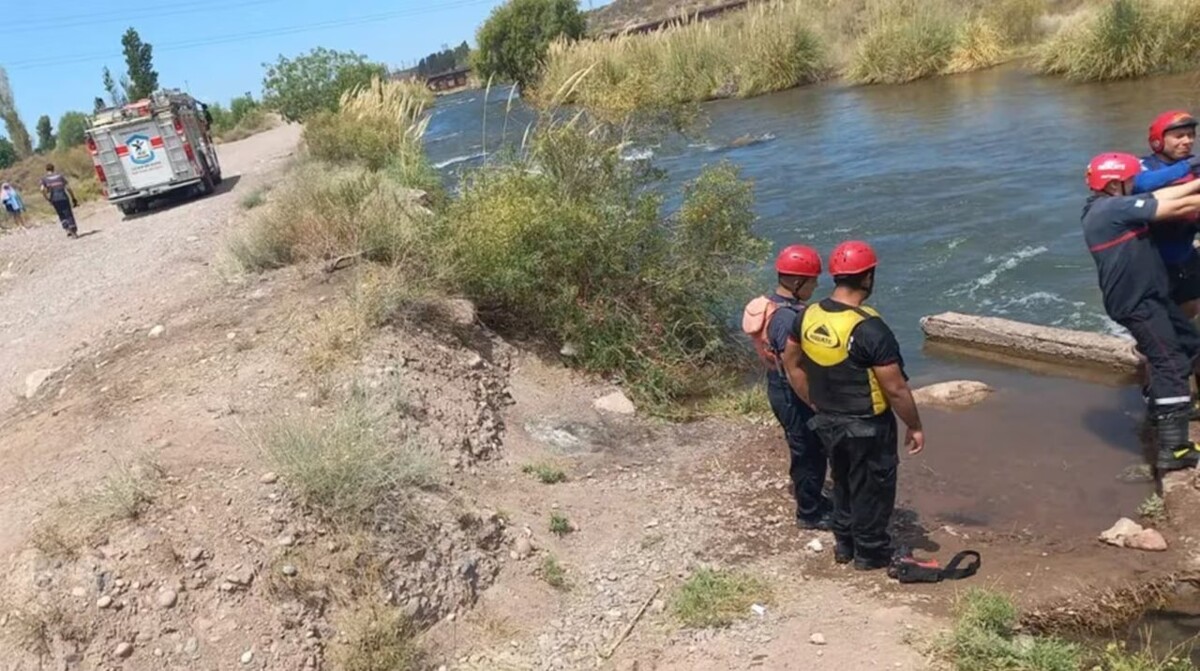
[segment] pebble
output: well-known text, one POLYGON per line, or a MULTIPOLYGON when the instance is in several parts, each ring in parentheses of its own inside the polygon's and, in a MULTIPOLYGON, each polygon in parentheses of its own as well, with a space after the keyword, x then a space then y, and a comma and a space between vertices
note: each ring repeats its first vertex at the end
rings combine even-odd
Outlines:
POLYGON ((161 591, 158 597, 158 604, 161 608, 168 609, 174 607, 176 604, 178 599, 178 595, 176 591, 172 589, 166 589, 161 591))
POLYGON ((818 646, 822 646, 826 645, 826 640, 823 634, 819 633, 815 633, 810 636, 810 644, 818 646))
POLYGON ((115 656, 119 658, 127 658, 133 654, 133 645, 127 642, 121 642, 116 647, 114 651, 115 656))
POLYGON ((99 598, 96 604, 99 609, 105 609, 109 608, 113 604, 113 600, 111 596, 106 595, 99 598))
POLYGON ((531 555, 533 551, 533 547, 531 541, 525 537, 519 537, 514 544, 514 553, 517 559, 524 559, 531 555))
POLYGON ((252 650, 246 650, 241 656, 240 660, 243 665, 247 665, 251 663, 253 659, 254 654, 252 650))
POLYGON ((197 562, 204 558, 204 549, 198 547, 191 550, 189 554, 189 560, 193 562, 197 562))
POLYGON ((277 482, 278 478, 277 474, 273 472, 268 472, 263 474, 260 478, 260 482, 264 484, 273 484, 277 482))
POLYGON ((286 547, 290 547, 294 545, 296 541, 295 537, 290 534, 281 536, 278 540, 278 545, 286 547))
POLYGON ((198 650, 198 641, 195 637, 191 637, 185 642, 184 647, 184 652, 190 655, 195 654, 198 650))
POLYGON ((158 338, 162 336, 165 331, 165 327, 160 324, 155 326, 149 331, 148 336, 151 338, 158 338))
POLYGON ((298 572, 297 568, 293 565, 288 564, 281 567, 281 572, 286 576, 291 577, 296 576, 298 572))
POLYGON ((823 545, 819 539, 814 539, 806 545, 806 549, 814 553, 821 553, 824 549, 823 545))
POLYGON ((71 590, 72 596, 79 598, 83 598, 87 596, 87 590, 82 587, 76 587, 71 590))

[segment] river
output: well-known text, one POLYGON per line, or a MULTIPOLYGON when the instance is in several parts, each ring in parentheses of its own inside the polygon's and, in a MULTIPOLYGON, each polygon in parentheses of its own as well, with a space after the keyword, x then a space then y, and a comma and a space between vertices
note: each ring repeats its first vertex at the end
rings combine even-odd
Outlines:
MULTIPOLYGON (((760 232, 779 246, 793 242, 812 244, 825 254, 838 242, 851 236, 871 241, 882 258, 874 302, 897 332, 913 373, 928 371, 929 363, 921 351, 920 316, 950 310, 1009 317, 1030 322, 1105 332, 1120 332, 1101 309, 1094 267, 1082 241, 1078 218, 1087 193, 1083 183, 1084 167, 1092 155, 1109 149, 1145 153, 1148 121, 1161 110, 1196 103, 1194 75, 1109 84, 1073 85, 1006 67, 984 72, 938 78, 901 86, 851 87, 833 85, 802 88, 752 99, 710 103, 703 107, 710 122, 701 141, 682 142, 670 137, 660 145, 631 150, 633 156, 650 156, 676 183, 693 178, 706 164, 725 159, 735 162, 754 183, 760 232), (763 141, 729 149, 727 145, 743 135, 763 141)), ((484 91, 468 91, 440 100, 426 138, 431 159, 450 175, 482 160, 484 91)), ((516 100, 509 102, 507 89, 493 89, 487 108, 488 151, 495 152, 505 140, 518 143, 532 115, 516 100)))

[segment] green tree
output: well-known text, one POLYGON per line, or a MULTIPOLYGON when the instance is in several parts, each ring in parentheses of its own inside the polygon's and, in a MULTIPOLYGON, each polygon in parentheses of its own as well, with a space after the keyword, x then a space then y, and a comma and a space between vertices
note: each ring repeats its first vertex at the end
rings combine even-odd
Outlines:
POLYGON ((260 105, 252 96, 248 91, 243 96, 232 98, 230 105, 230 112, 233 125, 237 125, 239 123, 249 115, 255 112, 259 109, 260 105))
POLYGON ((153 69, 152 54, 152 45, 142 41, 137 31, 131 26, 122 37, 123 51, 128 70, 128 83, 124 92, 129 100, 139 100, 149 96, 158 89, 158 73, 153 69))
POLYGON ((373 77, 386 77, 387 69, 384 65, 368 61, 366 57, 353 52, 341 52, 324 48, 317 48, 292 60, 281 56, 275 64, 264 64, 266 71, 263 82, 264 104, 276 111, 288 122, 303 121, 315 112, 336 110, 342 92, 368 84, 373 77))
POLYGON ((5 169, 10 167, 18 161, 19 157, 16 149, 11 141, 5 137, 0 137, 0 169, 5 169))
POLYGON ((52 150, 55 146, 56 139, 53 130, 53 126, 49 115, 42 115, 39 119, 36 126, 36 131, 38 139, 37 153, 44 153, 52 150))
POLYGON ((21 118, 15 104, 15 100, 7 74, 3 67, 0 67, 0 118, 4 121, 8 137, 17 152, 18 157, 25 157, 33 154, 32 140, 21 118))
POLYGON ((85 140, 85 134, 88 127, 88 116, 81 112, 70 111, 63 114, 59 122, 57 146, 61 149, 73 147, 83 144, 85 140))
POLYGON ((125 95, 124 91, 129 88, 129 83, 127 78, 123 78, 120 83, 115 81, 107 65, 103 70, 103 85, 109 96, 109 100, 112 106, 121 106, 127 103, 127 99, 125 95))
POLYGON ((586 29, 586 20, 579 10, 576 0, 510 0, 494 10, 477 33, 478 48, 474 55, 474 69, 481 78, 486 79, 493 77, 514 82, 523 89, 535 82, 551 42, 562 35, 572 40, 582 37, 586 29))

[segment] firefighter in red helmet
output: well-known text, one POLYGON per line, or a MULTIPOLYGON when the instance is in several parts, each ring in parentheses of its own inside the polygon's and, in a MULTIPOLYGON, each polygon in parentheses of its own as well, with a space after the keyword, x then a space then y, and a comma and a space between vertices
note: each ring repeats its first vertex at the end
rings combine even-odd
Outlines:
POLYGON ((808 400, 816 412, 810 425, 828 453, 834 487, 832 528, 835 538, 835 562, 853 563, 856 570, 872 570, 889 566, 894 549, 887 529, 895 506, 898 461, 896 416, 903 420, 907 428, 905 444, 910 454, 922 452, 925 442, 921 419, 908 384, 900 349, 895 336, 876 311, 864 304, 874 289, 877 260, 874 250, 863 241, 846 241, 833 250, 828 266, 836 286, 830 297, 806 308, 783 358, 797 393, 808 400))
POLYGON ((747 305, 743 314, 743 330, 749 335, 767 370, 767 394, 773 412, 784 431, 790 454, 789 471, 796 503, 796 525, 803 529, 829 530, 831 505, 822 493, 827 470, 827 460, 824 450, 807 424, 813 415, 812 410, 796 395, 782 367, 781 358, 796 322, 816 288, 822 270, 820 256, 813 248, 801 245, 791 245, 783 249, 776 259, 777 287, 771 295, 757 297, 747 305))
POLYGON ((1165 263, 1151 236, 1151 228, 1200 212, 1200 179, 1159 189, 1150 194, 1134 194, 1136 177, 1143 171, 1138 158, 1129 154, 1107 153, 1094 157, 1087 167, 1086 184, 1093 193, 1085 205, 1081 222, 1086 243, 1096 265, 1104 306, 1109 317, 1132 333, 1139 352, 1147 361, 1148 378, 1146 388, 1152 423, 1157 426, 1158 450, 1155 466, 1158 472, 1194 467, 1200 459, 1200 454, 1187 435, 1192 403, 1190 380, 1200 356, 1200 334, 1172 297, 1165 263))

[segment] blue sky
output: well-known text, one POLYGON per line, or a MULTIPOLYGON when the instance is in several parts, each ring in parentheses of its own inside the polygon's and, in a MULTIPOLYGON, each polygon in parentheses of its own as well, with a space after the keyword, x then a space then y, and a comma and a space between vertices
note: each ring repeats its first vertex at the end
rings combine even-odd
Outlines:
MULTIPOLYGON (((223 102, 248 90, 259 98, 264 62, 275 61, 280 54, 292 57, 317 46, 356 51, 395 67, 409 65, 446 45, 454 46, 465 40, 473 45, 476 28, 502 0, 161 0, 133 3, 85 3, 69 0, 59 4, 30 5, 5 20, 0 38, 0 64, 7 69, 19 111, 31 134, 39 116, 47 113, 56 124, 64 110, 91 111, 93 98, 104 95, 101 70, 106 64, 117 77, 126 70, 120 46, 121 35, 132 25, 154 48, 154 61, 162 86, 186 88, 199 99, 223 102)), ((601 0, 582 0, 581 9, 607 4, 601 0)))

